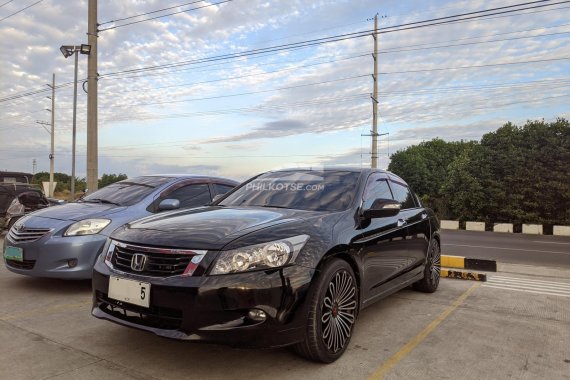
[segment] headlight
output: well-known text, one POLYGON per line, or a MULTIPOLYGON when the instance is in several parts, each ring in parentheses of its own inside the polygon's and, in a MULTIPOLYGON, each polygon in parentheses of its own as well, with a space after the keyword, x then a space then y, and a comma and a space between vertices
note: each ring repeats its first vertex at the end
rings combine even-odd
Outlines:
POLYGON ((81 221, 80 221, 73 224, 68 228, 64 234, 65 236, 90 235, 98 233, 111 223, 111 220, 107 219, 86 219, 81 221))
POLYGON ((303 247, 309 238, 309 235, 299 235, 293 237, 245 247, 233 250, 223 251, 219 254, 214 267, 211 272, 212 275, 224 274, 248 271, 262 269, 269 269, 283 266, 294 262, 299 252, 303 247))

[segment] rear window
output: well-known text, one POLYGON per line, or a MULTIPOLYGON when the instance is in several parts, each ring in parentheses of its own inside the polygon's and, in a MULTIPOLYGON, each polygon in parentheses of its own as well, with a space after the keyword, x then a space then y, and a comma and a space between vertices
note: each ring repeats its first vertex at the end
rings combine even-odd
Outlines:
POLYGON ((116 204, 122 206, 128 206, 133 205, 141 201, 158 187, 159 187, 173 179, 169 177, 145 176, 126 180, 115 183, 98 190, 82 199, 83 202, 95 202, 116 204))

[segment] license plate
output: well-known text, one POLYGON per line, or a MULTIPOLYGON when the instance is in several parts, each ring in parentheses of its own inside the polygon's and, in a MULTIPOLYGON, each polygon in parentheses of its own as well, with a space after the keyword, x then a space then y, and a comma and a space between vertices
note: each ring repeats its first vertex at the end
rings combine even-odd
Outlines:
POLYGON ((150 292, 151 283, 142 282, 111 276, 109 280, 109 286, 108 297, 120 301, 149 308, 150 292))
POLYGON ((16 261, 23 262, 23 249, 22 249, 18 247, 6 246, 4 250, 4 258, 7 260, 11 260, 16 261))

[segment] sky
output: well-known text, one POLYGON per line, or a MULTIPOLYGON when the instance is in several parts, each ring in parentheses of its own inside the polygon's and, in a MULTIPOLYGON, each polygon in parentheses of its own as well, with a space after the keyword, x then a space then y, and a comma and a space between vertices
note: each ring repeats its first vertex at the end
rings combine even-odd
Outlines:
MULTIPOLYGON (((235 0, 215 5, 218 0, 177 7, 185 1, 98 0, 100 30, 99 35, 99 173, 124 173, 130 176, 163 173, 191 173, 223 176, 241 180, 264 171, 286 167, 327 166, 370 166, 373 74, 373 37, 368 36, 295 49, 289 49, 238 58, 195 63, 200 59, 373 29, 373 15, 379 14, 379 28, 521 3, 525 0, 416 1, 235 0), (202 8, 131 25, 119 25, 198 6, 202 8), (123 71, 174 63, 182 63, 173 67, 133 73, 123 71), (169 7, 173 9, 123 21, 112 21, 169 7)), ((381 34, 379 38, 379 134, 379 167, 386 168, 391 154, 406 147, 438 137, 450 141, 476 139, 510 121, 519 125, 530 119, 554 120, 558 117, 570 118, 570 2, 467 21, 381 34)), ((44 0, 17 14, 9 16, 38 0, 0 0, 0 170, 32 172, 36 160, 36 171, 49 171, 50 133, 36 121, 49 122, 51 103, 48 85, 55 72, 57 85, 68 84, 56 91, 55 120, 55 172, 71 173, 73 81, 73 58, 64 59, 59 46, 87 43, 87 1, 44 0), (48 91, 8 101, 4 98, 43 88, 48 91)), ((78 88, 76 176, 86 176, 86 95, 80 83, 78 88)), ((87 57, 79 55, 79 80, 86 77, 87 57)))

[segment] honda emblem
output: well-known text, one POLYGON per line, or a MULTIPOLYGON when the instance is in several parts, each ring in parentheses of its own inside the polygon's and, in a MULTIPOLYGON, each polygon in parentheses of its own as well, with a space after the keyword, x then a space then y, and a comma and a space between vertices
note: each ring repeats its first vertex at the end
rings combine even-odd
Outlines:
POLYGON ((135 271, 141 272, 145 269, 147 260, 147 255, 137 253, 132 256, 131 263, 131 269, 135 271))

